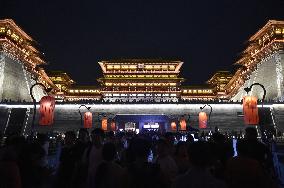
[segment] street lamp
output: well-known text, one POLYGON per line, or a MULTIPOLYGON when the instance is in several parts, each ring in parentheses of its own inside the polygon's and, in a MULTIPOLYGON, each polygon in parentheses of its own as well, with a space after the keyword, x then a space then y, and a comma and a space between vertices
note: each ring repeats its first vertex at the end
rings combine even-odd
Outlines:
MULTIPOLYGON (((264 91, 262 101, 262 111, 263 109, 262 115, 264 116, 265 114, 263 108, 265 98, 266 94, 266 90, 264 86, 262 84, 258 83, 254 83, 249 87, 243 89, 247 92, 247 95, 251 90, 254 85, 256 85, 260 86, 263 90, 264 91)), ((265 139, 263 138, 264 136, 264 131, 262 126, 261 125, 260 128, 262 139, 265 139)))
POLYGON ((83 126, 83 121, 82 114, 80 110, 81 107, 85 107, 89 112, 91 107, 87 107, 86 105, 80 105, 78 109, 79 115, 80 113, 81 122, 81 126, 83 126))
POLYGON ((213 110, 212 106, 208 104, 206 104, 202 107, 200 107, 200 110, 202 110, 207 106, 211 107, 210 108, 210 111, 208 120, 208 124, 211 131, 210 119, 211 115, 211 114, 213 110))
POLYGON ((262 84, 258 83, 255 83, 253 84, 249 87, 244 88, 245 92, 246 90, 247 95, 251 90, 254 85, 258 85, 262 88, 264 92, 262 100, 262 109, 263 107, 263 106, 266 94, 266 90, 264 86, 262 84))
POLYGON ((44 85, 41 83, 37 83, 33 84, 30 88, 30 95, 33 101, 34 109, 33 107, 33 112, 32 127, 32 133, 33 135, 35 121, 36 109, 36 100, 33 95, 33 88, 37 85, 42 86, 40 87, 44 87, 43 88, 46 93, 48 93, 52 91, 52 88, 46 88, 45 85, 44 85))

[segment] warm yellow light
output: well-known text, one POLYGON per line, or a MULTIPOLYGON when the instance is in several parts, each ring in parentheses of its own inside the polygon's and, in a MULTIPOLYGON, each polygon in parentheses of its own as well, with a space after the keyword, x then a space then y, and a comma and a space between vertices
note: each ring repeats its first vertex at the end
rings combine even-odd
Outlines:
POLYGON ((275 33, 277 34, 281 34, 281 28, 276 28, 275 33))
POLYGON ((5 27, 0 27, 0 33, 4 33, 5 31, 5 27))

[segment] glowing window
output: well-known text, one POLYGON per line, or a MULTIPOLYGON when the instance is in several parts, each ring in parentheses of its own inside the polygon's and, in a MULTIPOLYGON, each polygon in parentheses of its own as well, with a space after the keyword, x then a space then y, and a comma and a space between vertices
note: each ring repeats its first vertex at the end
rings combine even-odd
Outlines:
POLYGON ((168 66, 167 65, 163 65, 162 68, 162 70, 167 70, 168 68, 168 66))
POLYGON ((5 27, 0 27, 0 33, 4 33, 5 31, 5 27))
POLYGON ((145 69, 152 69, 152 65, 147 65, 146 64, 145 69))
POLYGON ((9 28, 7 31, 7 35, 11 36, 9 35, 11 35, 11 30, 9 28))
POLYGON ((175 70, 175 66, 171 65, 170 67, 169 65, 169 70, 175 70))
POLYGON ((19 36, 14 33, 10 36, 16 41, 18 41, 19 37, 19 36))
POLYGON ((275 33, 277 34, 281 34, 281 28, 276 28, 275 33))
POLYGON ((114 65, 113 68, 116 69, 120 69, 120 65, 114 65))
POLYGON ((129 68, 132 69, 136 69, 136 65, 130 65, 129 68))
POLYGON ((159 70, 160 68, 160 66, 154 66, 154 67, 155 70, 159 70))

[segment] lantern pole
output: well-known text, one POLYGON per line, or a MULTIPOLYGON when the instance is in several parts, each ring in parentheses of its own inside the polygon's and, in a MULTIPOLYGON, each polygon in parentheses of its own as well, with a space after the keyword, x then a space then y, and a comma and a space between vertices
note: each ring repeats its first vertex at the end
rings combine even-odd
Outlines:
POLYGON ((50 88, 44 87, 46 86, 41 83, 36 82, 36 83, 31 86, 30 89, 30 95, 32 99, 34 108, 33 107, 33 112, 32 127, 32 135, 33 137, 34 129, 35 120, 36 110, 36 99, 34 97, 33 92, 33 88, 37 85, 41 86, 42 88, 43 86, 44 91, 47 93, 51 92, 52 88, 50 88))
MULTIPOLYGON (((266 94, 266 90, 264 86, 262 84, 258 83, 254 83, 249 87, 244 88, 244 90, 245 90, 247 94, 251 91, 253 86, 256 85, 260 86, 263 90, 264 91, 262 101, 262 110, 263 108, 264 102, 266 94)), ((263 138, 264 140, 263 135, 263 134, 262 130, 263 132, 262 128, 260 128, 262 140, 263 138)), ((263 112, 263 117, 265 115, 263 110, 262 114, 263 112)))
POLYGON ((87 107, 86 105, 80 105, 78 109, 79 115, 80 113, 81 122, 81 126, 83 126, 83 121, 82 114, 80 110, 80 108, 84 106, 89 112, 91 107, 87 107))
POLYGON ((210 108, 210 111, 208 120, 208 124, 211 131, 211 127, 210 120, 211 114, 213 110, 212 106, 208 104, 206 104, 202 107, 200 107, 200 110, 202 110, 207 106, 211 107, 210 108))
POLYGON ((249 87, 243 89, 246 91, 247 95, 251 90, 254 85, 258 85, 262 88, 264 92, 262 100, 262 109, 263 107, 266 94, 266 90, 264 86, 262 84, 258 83, 254 83, 249 87))

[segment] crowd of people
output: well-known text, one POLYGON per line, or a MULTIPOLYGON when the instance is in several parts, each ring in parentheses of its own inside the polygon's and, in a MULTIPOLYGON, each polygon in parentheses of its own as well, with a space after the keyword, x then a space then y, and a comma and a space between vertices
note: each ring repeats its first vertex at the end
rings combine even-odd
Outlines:
POLYGON ((246 129, 244 138, 237 140, 236 148, 237 154, 234 150, 232 140, 217 131, 207 138, 192 134, 182 135, 170 132, 162 134, 155 132, 142 132, 138 134, 131 132, 105 132, 98 128, 93 130, 81 129, 77 132, 69 131, 56 137, 51 137, 45 134, 39 134, 35 137, 12 136, 7 137, 0 150, 0 187, 11 188, 47 188, 51 187, 58 188, 141 188, 171 188, 221 188, 225 187, 232 188, 273 188, 279 186, 274 172, 270 148, 257 139, 257 130, 251 127, 246 129), (53 156, 53 164, 48 160, 48 156, 53 156))

